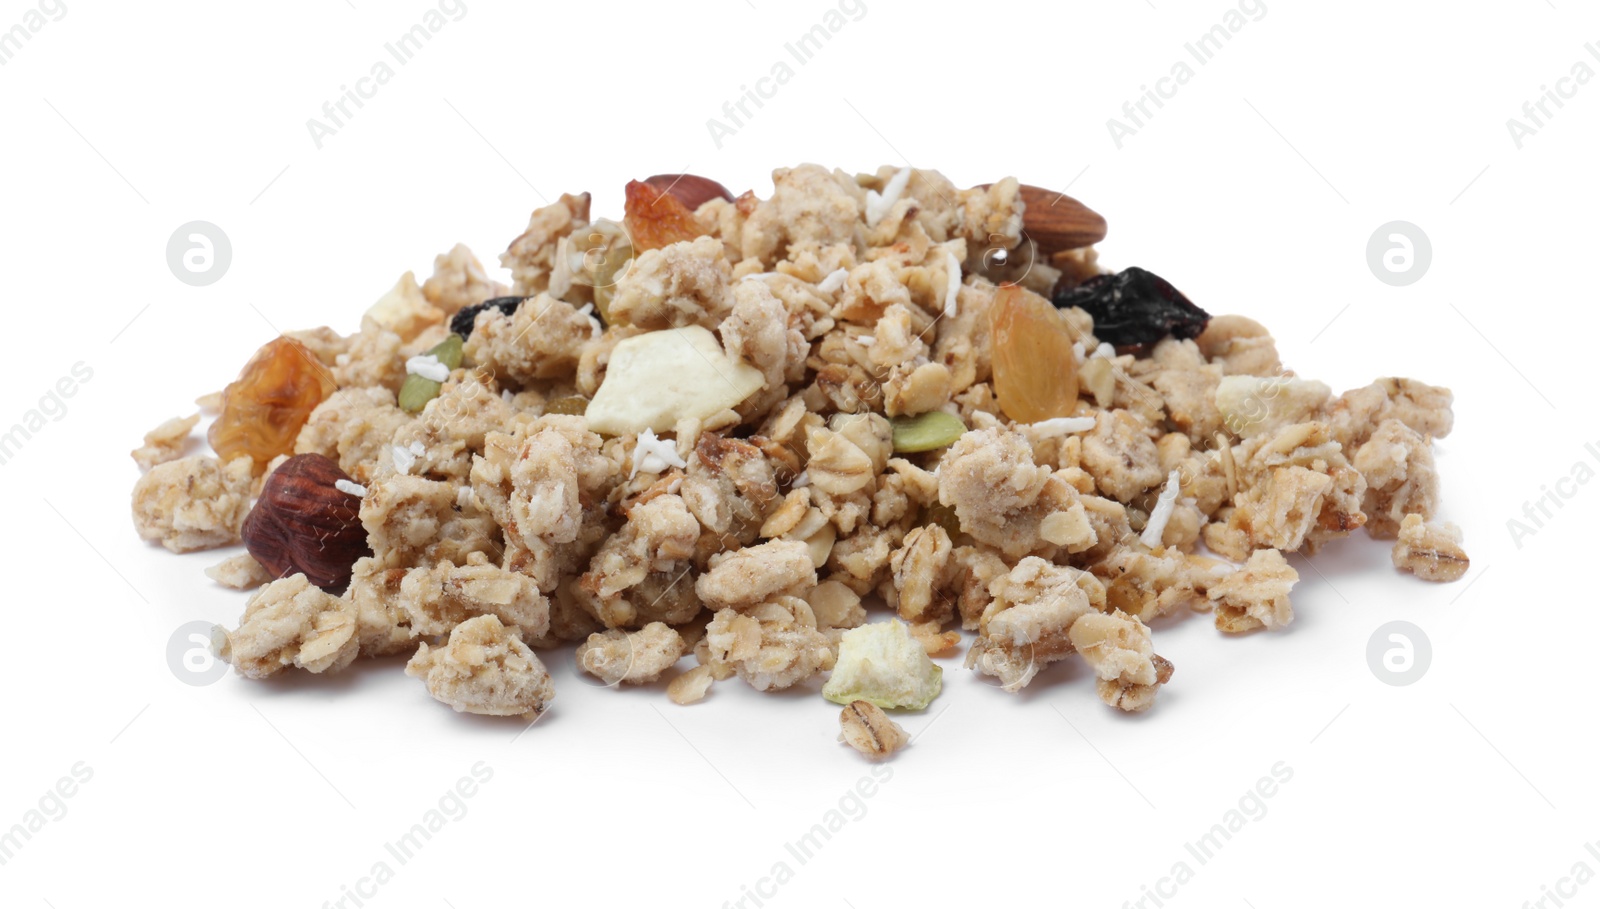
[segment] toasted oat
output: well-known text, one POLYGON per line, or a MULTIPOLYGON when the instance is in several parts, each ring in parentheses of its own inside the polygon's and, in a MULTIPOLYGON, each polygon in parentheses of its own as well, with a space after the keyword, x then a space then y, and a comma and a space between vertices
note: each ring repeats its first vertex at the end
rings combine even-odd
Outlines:
POLYGON ((903 728, 889 718, 880 707, 865 700, 856 700, 848 704, 840 713, 841 734, 838 739, 872 760, 879 760, 885 758, 904 747, 910 740, 903 728))
POLYGON ((709 666, 700 665, 685 671, 675 678, 668 686, 668 696, 675 704, 688 705, 702 700, 709 691, 715 679, 709 666))

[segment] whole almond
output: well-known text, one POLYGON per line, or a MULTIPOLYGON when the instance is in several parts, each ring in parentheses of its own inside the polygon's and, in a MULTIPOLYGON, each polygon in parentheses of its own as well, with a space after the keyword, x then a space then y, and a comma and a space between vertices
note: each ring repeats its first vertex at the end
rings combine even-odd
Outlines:
POLYGON ((267 477, 261 494, 242 526, 242 535, 247 551, 276 579, 302 572, 313 585, 326 589, 343 588, 349 581, 355 561, 370 554, 366 532, 358 517, 362 498, 336 488, 336 481, 351 479, 330 458, 309 452, 289 458, 267 477))
POLYGON ((715 198, 720 198, 727 201, 733 201, 734 196, 719 182, 703 177, 690 174, 665 174, 652 176, 642 181, 660 191, 674 196, 692 212, 705 202, 715 198))
MULTIPOLYGON (((1060 192, 1020 183, 1019 191, 1024 203, 1023 226, 1024 233, 1036 242, 1040 252, 1047 256, 1060 251, 1088 247, 1103 240, 1107 232, 1107 224, 1104 218, 1074 198, 1060 192)), ((981 184, 979 188, 987 188, 990 184, 981 184)))

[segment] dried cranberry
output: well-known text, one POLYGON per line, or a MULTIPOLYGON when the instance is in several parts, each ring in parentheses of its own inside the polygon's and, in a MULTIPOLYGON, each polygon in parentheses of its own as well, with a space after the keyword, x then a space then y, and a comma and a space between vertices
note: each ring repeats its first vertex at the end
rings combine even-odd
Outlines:
POLYGON ((1056 290, 1052 301, 1057 308, 1079 307, 1093 316, 1095 337, 1116 346, 1143 345, 1153 343, 1169 335, 1179 339, 1195 338, 1204 331, 1211 316, 1189 300, 1166 280, 1142 268, 1130 267, 1119 273, 1096 276, 1077 286, 1056 290))

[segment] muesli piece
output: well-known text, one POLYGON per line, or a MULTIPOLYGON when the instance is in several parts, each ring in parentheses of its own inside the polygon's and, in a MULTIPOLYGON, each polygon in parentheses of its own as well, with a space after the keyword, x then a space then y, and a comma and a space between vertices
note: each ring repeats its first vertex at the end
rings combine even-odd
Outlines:
POLYGON ((676 630, 661 622, 653 622, 636 631, 629 632, 613 629, 593 634, 576 651, 576 663, 581 670, 599 679, 609 686, 620 684, 646 684, 656 681, 664 671, 672 667, 687 650, 685 642, 676 630))
POLYGON ((1428 523, 1420 514, 1406 515, 1401 523, 1397 541, 1392 551, 1392 561, 1396 567, 1411 572, 1424 580, 1436 582, 1456 581, 1464 575, 1470 567, 1470 560, 1461 545, 1462 535, 1460 528, 1451 523, 1428 523))
POLYGON ((826 636, 817 628, 815 617, 806 601, 790 596, 782 596, 742 611, 726 608, 717 612, 707 627, 703 642, 713 674, 718 674, 718 666, 729 668, 758 691, 783 689, 804 681, 819 672, 832 667, 835 655, 826 636))
POLYGON ((1215 624, 1219 630, 1229 633, 1241 633, 1259 628, 1278 629, 1285 627, 1293 620, 1293 613, 1289 593, 1298 580, 1298 574, 1277 549, 1263 549, 1253 552, 1241 568, 1211 583, 1206 592, 1206 597, 1215 604, 1215 624))
POLYGON ((550 604, 530 577, 490 564, 484 553, 474 553, 460 567, 445 560, 429 568, 415 568, 407 572, 401 584, 399 602, 409 616, 409 625, 415 635, 435 635, 447 633, 457 625, 475 616, 491 614, 530 640, 545 635, 550 627, 550 604))
POLYGON ((695 583, 696 592, 707 607, 716 610, 730 609, 746 611, 780 597, 797 597, 809 592, 817 583, 817 574, 806 545, 798 541, 774 540, 762 544, 715 556, 710 561, 710 566, 695 583))
POLYGON ((505 627, 495 615, 482 615, 455 626, 446 644, 431 648, 425 641, 405 667, 407 675, 423 679, 430 696, 460 712, 494 716, 519 716, 532 722, 544 713, 556 693, 548 672, 536 655, 522 642, 513 628, 505 627))
POLYGON ((501 265, 510 269, 514 280, 513 294, 528 296, 545 291, 557 266, 557 250, 561 240, 586 226, 590 219, 590 197, 587 192, 576 195, 563 194, 556 202, 534 211, 524 232, 515 239, 500 257, 501 265))
POLYGON ((359 652, 359 622, 355 606, 312 586, 303 574, 295 574, 263 586, 248 600, 237 630, 222 633, 217 655, 233 665, 238 674, 255 680, 269 677, 291 666, 315 673, 343 669, 355 660, 359 652))
POLYGON ((1095 611, 1077 578, 1084 573, 1069 567, 1055 565, 1034 556, 1020 561, 1011 572, 996 579, 989 587, 994 600, 981 623, 978 637, 967 654, 966 666, 999 679, 1005 691, 1014 692, 1026 686, 1046 664, 1068 657, 1075 649, 1068 632, 1080 617, 1095 611))
POLYGON ((427 301, 448 316, 467 306, 475 305, 489 299, 506 296, 511 289, 489 278, 483 266, 467 246, 458 243, 447 252, 435 257, 433 275, 422 284, 422 292, 427 301))
POLYGON ((1417 514, 1426 521, 1435 515, 1439 493, 1439 483, 1429 439, 1397 419, 1384 421, 1356 453, 1352 463, 1368 482, 1363 508, 1368 518, 1366 532, 1376 539, 1395 539, 1398 535, 1401 523, 1408 514, 1417 514))
POLYGON ((1126 712, 1140 712, 1151 707, 1159 687, 1170 679, 1174 668, 1171 663, 1153 652, 1149 628, 1137 618, 1118 611, 1108 613, 1090 612, 1074 622, 1069 633, 1071 644, 1097 674, 1096 691, 1104 702, 1126 712))
POLYGON ((141 539, 159 543, 169 551, 180 553, 238 543, 242 524, 249 511, 254 464, 249 457, 239 457, 225 464, 210 456, 192 456, 155 465, 134 484, 132 510, 135 526, 141 539))

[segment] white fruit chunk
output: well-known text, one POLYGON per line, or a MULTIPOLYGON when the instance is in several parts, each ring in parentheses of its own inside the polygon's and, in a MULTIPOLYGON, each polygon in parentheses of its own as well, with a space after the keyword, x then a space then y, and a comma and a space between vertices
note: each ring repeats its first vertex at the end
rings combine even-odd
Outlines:
POLYGON ((698 326, 649 332, 619 342, 611 354, 605 379, 584 413, 593 432, 615 435, 670 431, 683 418, 704 419, 737 405, 764 386, 763 372, 726 354, 712 332, 698 326))

